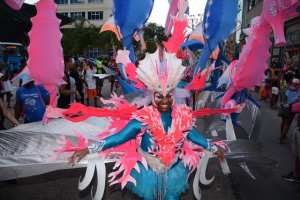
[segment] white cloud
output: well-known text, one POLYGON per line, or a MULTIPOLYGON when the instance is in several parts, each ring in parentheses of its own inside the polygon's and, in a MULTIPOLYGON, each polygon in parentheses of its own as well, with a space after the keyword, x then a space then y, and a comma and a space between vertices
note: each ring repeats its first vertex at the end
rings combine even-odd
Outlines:
MULTIPOLYGON (((169 5, 168 0, 155 0, 154 7, 152 11, 152 13, 148 21, 149 22, 154 22, 160 25, 163 25, 164 27, 166 16, 167 16, 168 8, 169 5)), ((207 0, 189 0, 190 10, 190 14, 193 15, 203 14, 204 12, 205 5, 207 0)), ((25 3, 33 4, 40 0, 25 0, 25 3)))

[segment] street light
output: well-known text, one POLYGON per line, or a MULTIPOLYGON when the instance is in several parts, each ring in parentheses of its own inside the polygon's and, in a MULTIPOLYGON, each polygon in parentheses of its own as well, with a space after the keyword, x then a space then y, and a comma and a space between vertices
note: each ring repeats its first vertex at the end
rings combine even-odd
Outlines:
POLYGON ((187 29, 188 27, 188 32, 190 32, 194 30, 198 24, 200 24, 203 20, 203 14, 199 14, 195 15, 186 15, 187 21, 188 19, 188 24, 187 29))

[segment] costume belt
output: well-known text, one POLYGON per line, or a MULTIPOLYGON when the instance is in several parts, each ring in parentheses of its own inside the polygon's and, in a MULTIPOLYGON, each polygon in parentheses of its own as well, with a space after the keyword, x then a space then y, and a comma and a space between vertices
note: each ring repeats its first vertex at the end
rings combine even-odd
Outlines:
POLYGON ((144 151, 143 151, 141 147, 138 147, 137 150, 138 153, 146 159, 147 163, 151 168, 152 169, 157 173, 161 173, 166 171, 170 169, 178 160, 178 154, 176 154, 176 156, 169 165, 167 165, 163 164, 159 158, 155 157, 152 155, 144 151))

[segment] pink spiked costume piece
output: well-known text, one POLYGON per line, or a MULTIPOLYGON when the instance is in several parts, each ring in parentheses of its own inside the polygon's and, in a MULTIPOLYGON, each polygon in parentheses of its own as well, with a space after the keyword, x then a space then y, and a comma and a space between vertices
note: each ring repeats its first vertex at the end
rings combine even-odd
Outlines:
POLYGON ((60 41, 62 37, 59 27, 61 20, 56 17, 57 6, 53 0, 41 0, 36 3, 37 15, 31 19, 33 25, 31 30, 29 33, 30 40, 30 44, 28 48, 29 58, 27 62, 27 65, 29 69, 29 76, 35 80, 35 84, 43 84, 46 89, 50 92, 50 104, 52 107, 56 107, 56 92, 57 88, 61 83, 61 78, 63 77, 64 73, 63 53, 60 41))
POLYGON ((269 36, 272 31, 274 32, 275 44, 277 47, 286 44, 283 30, 284 24, 287 18, 297 15, 296 8, 300 5, 300 1, 288 0, 285 1, 281 0, 265 0, 263 6, 263 10, 261 16, 254 18, 251 23, 251 28, 250 28, 244 32, 249 35, 237 61, 233 61, 229 66, 230 71, 230 75, 229 79, 231 79, 232 83, 227 90, 220 105, 225 106, 226 104, 236 92, 240 91, 246 88, 249 89, 259 85, 264 77, 264 71, 268 68, 267 59, 270 57, 269 48, 271 44, 269 36))

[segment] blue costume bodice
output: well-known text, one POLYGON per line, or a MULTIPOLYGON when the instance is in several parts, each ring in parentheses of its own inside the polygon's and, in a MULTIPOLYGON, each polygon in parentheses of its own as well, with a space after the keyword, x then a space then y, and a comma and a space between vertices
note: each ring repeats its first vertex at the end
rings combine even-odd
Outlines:
MULTIPOLYGON (((145 199, 155 199, 155 195, 161 195, 166 197, 167 200, 170 197, 177 197, 187 189, 189 185, 188 186, 187 178, 190 171, 188 166, 185 166, 180 158, 169 170, 161 173, 157 173, 150 168, 146 169, 144 167, 140 162, 137 163, 139 167, 140 171, 133 169, 130 174, 136 181, 136 186, 131 182, 126 183, 126 187, 134 193, 141 197, 145 199)), ((145 127, 146 129, 148 125, 142 125, 142 122, 135 119, 132 119, 125 128, 124 128, 119 132, 109 137, 105 138, 105 143, 102 150, 114 147, 124 143, 136 137, 141 131, 145 127)), ((206 139, 193 128, 187 133, 186 139, 191 141, 201 146, 206 149, 208 148, 208 144, 206 139)), ((168 132, 168 128, 172 126, 172 108, 166 113, 160 113, 160 116, 164 131, 166 134, 168 132)), ((151 135, 146 130, 142 137, 140 145, 144 152, 149 152, 149 148, 151 149, 153 145, 151 141, 153 139, 151 135)))
MULTIPOLYGON (((105 139, 106 142, 102 150, 106 150, 106 149, 114 147, 124 143, 132 139, 139 134, 143 127, 142 123, 136 119, 132 119, 124 129, 123 129, 119 132, 113 135, 106 138, 105 139)), ((201 146, 205 149, 208 147, 207 140, 193 128, 189 131, 187 135, 187 139, 201 146)), ((171 127, 172 121, 171 112, 172 114, 172 110, 171 108, 168 112, 160 114, 162 123, 164 128, 165 132, 167 132, 169 127, 171 127)), ((152 143, 151 141, 152 137, 146 131, 142 137, 142 138, 140 146, 145 152, 148 152, 148 147, 152 147, 152 143)))

